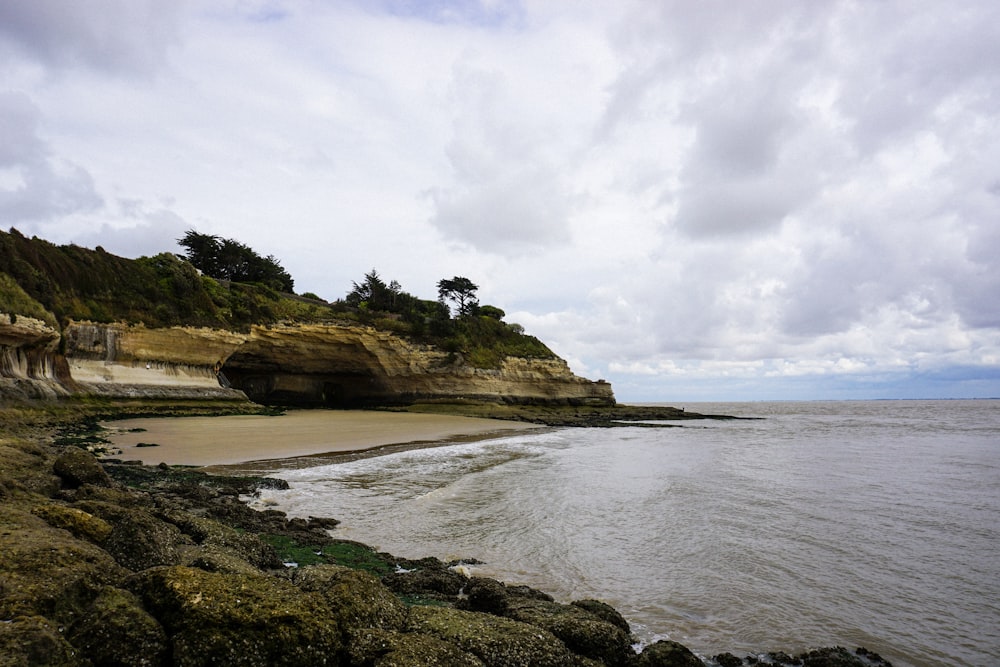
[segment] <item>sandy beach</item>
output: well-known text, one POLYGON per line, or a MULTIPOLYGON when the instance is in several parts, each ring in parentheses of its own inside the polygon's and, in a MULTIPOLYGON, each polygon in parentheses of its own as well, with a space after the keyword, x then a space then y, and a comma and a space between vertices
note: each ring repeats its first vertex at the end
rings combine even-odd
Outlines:
POLYGON ((278 416, 247 415, 203 417, 142 418, 107 422, 102 425, 109 430, 109 441, 122 452, 113 457, 128 461, 140 460, 147 464, 191 465, 196 466, 230 465, 259 461, 348 452, 409 443, 442 441, 507 434, 538 427, 527 423, 453 416, 363 411, 298 410, 278 416))

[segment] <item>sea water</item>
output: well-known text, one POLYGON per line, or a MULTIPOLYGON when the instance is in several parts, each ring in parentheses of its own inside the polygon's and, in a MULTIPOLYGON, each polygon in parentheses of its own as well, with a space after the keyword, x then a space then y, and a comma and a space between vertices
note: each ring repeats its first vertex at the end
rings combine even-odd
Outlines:
POLYGON ((343 521, 336 534, 403 557, 475 558, 485 562, 474 573, 539 588, 562 600, 594 598, 610 603, 627 618, 641 643, 673 638, 706 657, 727 650, 737 655, 835 645, 868 647, 898 665, 1000 665, 1000 400, 955 401, 794 402, 686 405, 687 410, 761 418, 753 420, 678 422, 679 428, 568 428, 399 453, 338 464, 280 471, 292 488, 262 498, 293 516, 329 516, 343 521))

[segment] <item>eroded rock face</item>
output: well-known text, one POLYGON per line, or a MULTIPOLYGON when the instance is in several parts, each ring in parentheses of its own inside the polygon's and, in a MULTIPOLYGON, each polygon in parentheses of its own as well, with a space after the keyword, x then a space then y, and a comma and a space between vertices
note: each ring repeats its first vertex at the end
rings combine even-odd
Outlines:
POLYGON ((563 360, 507 358, 499 369, 478 369, 452 359, 447 353, 435 347, 413 343, 392 334, 367 327, 327 325, 297 325, 278 327, 254 327, 246 341, 227 358, 224 369, 236 386, 244 390, 251 398, 264 402, 306 403, 333 405, 377 403, 403 403, 422 398, 467 398, 546 403, 585 403, 608 404, 614 401, 610 385, 576 377, 563 360))
POLYGON ((372 327, 330 324, 295 324, 254 327, 247 333, 192 327, 148 328, 141 325, 71 322, 62 333, 62 353, 58 352, 60 333, 40 321, 0 314, 0 397, 51 398, 73 392, 107 397, 252 400, 264 403, 331 406, 400 403, 429 398, 459 398, 497 400, 518 403, 614 405, 612 386, 602 381, 594 382, 574 375, 562 359, 529 359, 508 357, 498 369, 475 368, 437 348, 412 342, 372 327), (215 368, 219 366, 232 388, 223 387, 215 368))
POLYGON ((70 393, 59 380, 55 367, 57 347, 60 335, 58 330, 38 319, 0 312, 0 397, 7 396, 23 399, 54 399, 70 393))

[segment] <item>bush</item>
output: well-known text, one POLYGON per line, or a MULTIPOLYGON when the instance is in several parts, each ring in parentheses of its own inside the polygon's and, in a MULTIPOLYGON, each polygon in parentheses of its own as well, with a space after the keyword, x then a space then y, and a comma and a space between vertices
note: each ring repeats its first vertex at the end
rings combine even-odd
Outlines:
POLYGON ((38 302, 29 295, 6 273, 0 273, 0 301, 3 305, 2 310, 10 315, 12 324, 15 323, 17 315, 38 319, 55 328, 58 326, 55 317, 38 302))

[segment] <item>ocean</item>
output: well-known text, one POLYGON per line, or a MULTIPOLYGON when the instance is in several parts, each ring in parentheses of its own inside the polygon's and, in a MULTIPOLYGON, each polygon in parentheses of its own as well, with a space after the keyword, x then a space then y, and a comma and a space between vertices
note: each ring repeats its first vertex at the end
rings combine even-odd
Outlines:
POLYGON ((1000 400, 765 402, 685 405, 686 410, 760 418, 747 420, 678 422, 679 428, 554 429, 469 443, 410 450, 332 465, 279 471, 292 488, 268 493, 260 501, 294 515, 340 518, 337 534, 406 558, 479 559, 473 573, 541 589, 563 601, 594 598, 610 603, 626 617, 641 644, 669 637, 705 657, 726 651, 742 656, 773 650, 795 652, 816 646, 865 646, 899 666, 1000 665, 1000 400))

